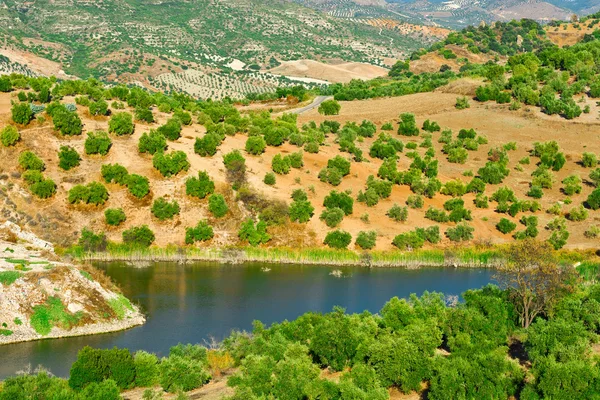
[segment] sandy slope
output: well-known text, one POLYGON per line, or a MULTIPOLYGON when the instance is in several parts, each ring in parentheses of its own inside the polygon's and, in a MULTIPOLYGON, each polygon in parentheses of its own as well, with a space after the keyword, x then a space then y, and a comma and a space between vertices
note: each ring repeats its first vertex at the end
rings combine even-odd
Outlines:
POLYGON ((348 82, 353 79, 361 79, 366 80, 387 75, 388 70, 384 68, 368 64, 355 62, 349 62, 338 64, 327 64, 312 60, 298 60, 296 61, 285 61, 279 66, 268 71, 272 73, 289 76, 306 77, 323 80, 335 83, 343 83, 348 82))

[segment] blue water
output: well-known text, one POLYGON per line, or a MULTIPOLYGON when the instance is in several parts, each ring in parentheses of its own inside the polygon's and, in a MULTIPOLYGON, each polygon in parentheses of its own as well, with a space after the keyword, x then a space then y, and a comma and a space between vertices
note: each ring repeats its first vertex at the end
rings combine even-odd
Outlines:
POLYGON ((333 268, 314 266, 250 264, 242 265, 156 263, 149 267, 133 268, 121 263, 99 265, 122 289, 125 295, 135 303, 139 304, 147 315, 147 321, 145 325, 121 332, 91 336, 48 340, 0 346, 0 380, 28 366, 42 365, 58 376, 67 376, 71 365, 80 349, 86 345, 102 348, 121 347, 134 351, 141 349, 166 355, 170 346, 180 343, 202 343, 211 337, 221 340, 233 330, 251 330, 253 320, 260 320, 266 324, 295 318, 308 311, 329 312, 336 304, 353 313, 366 310, 376 313, 393 296, 406 297, 413 293, 420 295, 425 291, 438 291, 450 295, 458 295, 468 289, 481 287, 491 282, 493 271, 485 269, 432 268, 411 270, 397 268, 373 269, 344 267, 341 279, 330 274, 333 268))

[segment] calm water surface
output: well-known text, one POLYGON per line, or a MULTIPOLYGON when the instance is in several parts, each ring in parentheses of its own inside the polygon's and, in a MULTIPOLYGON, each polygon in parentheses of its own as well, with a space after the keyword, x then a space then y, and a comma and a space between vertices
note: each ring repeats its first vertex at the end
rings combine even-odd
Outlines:
POLYGON ((330 275, 332 268, 314 266, 249 264, 245 265, 196 264, 180 265, 173 263, 158 263, 142 268, 134 268, 121 263, 98 264, 123 290, 124 294, 134 302, 140 304, 147 315, 147 324, 126 331, 93 336, 46 340, 12 345, 0 346, 0 380, 29 365, 42 365, 58 376, 66 376, 79 350, 86 345, 100 348, 123 347, 133 351, 141 349, 166 355, 170 346, 180 343, 201 343, 211 337, 221 340, 234 329, 251 330, 253 320, 260 320, 267 324, 294 318, 308 311, 328 312, 336 305, 345 307, 348 312, 377 311, 393 296, 406 297, 413 293, 420 295, 425 291, 436 291, 457 295, 468 289, 481 287, 492 281, 493 271, 484 269, 467 269, 433 268, 414 270, 391 268, 387 269, 341 268, 344 277, 338 278, 330 275))

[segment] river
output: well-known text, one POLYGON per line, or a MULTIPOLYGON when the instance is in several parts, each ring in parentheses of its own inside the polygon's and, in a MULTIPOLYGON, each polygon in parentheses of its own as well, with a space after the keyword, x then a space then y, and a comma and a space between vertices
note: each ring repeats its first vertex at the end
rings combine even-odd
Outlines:
POLYGON ((47 340, 0 346, 0 380, 28 366, 42 365, 56 375, 66 377, 78 351, 85 345, 102 348, 122 347, 133 351, 141 349, 167 356, 169 347, 178 343, 202 343, 212 337, 220 341, 234 329, 251 330, 253 320, 260 320, 266 324, 295 318, 308 311, 329 312, 336 305, 343 306, 348 312, 377 311, 393 296, 408 297, 412 292, 420 295, 425 291, 438 291, 450 295, 458 295, 468 289, 482 287, 492 281, 493 270, 483 269, 430 268, 414 270, 395 268, 368 269, 360 267, 342 267, 342 277, 331 276, 332 268, 315 266, 250 264, 245 265, 157 263, 147 267, 135 268, 122 263, 97 264, 120 286, 127 297, 140 305, 148 317, 145 325, 121 332, 92 336, 47 340))

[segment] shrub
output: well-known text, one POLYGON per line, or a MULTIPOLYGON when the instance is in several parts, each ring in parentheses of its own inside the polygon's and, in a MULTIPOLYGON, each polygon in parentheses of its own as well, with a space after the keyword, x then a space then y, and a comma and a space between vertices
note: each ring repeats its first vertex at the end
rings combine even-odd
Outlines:
POLYGON ((190 165, 185 152, 181 151, 175 151, 167 154, 160 152, 155 153, 153 157, 153 164, 154 168, 160 172, 162 176, 167 177, 173 176, 177 174, 182 171, 186 171, 189 169, 190 165))
POLYGON ((463 223, 464 224, 459 224, 453 228, 448 228, 446 232, 446 236, 452 241, 459 242, 463 241, 467 241, 473 239, 473 234, 474 228, 468 225, 463 223))
POLYGON ((274 173, 269 172, 267 173, 266 173, 264 178, 263 181, 266 184, 271 186, 276 184, 276 177, 274 173))
POLYGON ((82 132, 82 123, 79 117, 76 112, 67 111, 66 109, 58 109, 52 116, 54 125, 54 129, 59 131, 63 135, 71 136, 80 135, 82 132))
POLYGON ((90 103, 89 107, 89 111, 90 115, 96 116, 100 115, 104 116, 108 115, 108 103, 103 99, 98 100, 98 101, 90 103))
POLYGON ((483 168, 478 169, 478 174, 482 181, 488 184, 500 184, 509 173, 509 171, 504 164, 498 162, 488 161, 483 168))
POLYGON ((289 173, 291 168, 291 163, 289 158, 287 157, 283 157, 279 154, 278 154, 273 157, 272 162, 272 168, 273 172, 278 173, 276 174, 284 175, 289 173))
POLYGON ((299 152, 292 153, 287 156, 288 159, 291 167, 296 169, 301 168, 304 166, 303 159, 303 154, 300 150, 299 152))
POLYGON ((334 186, 338 186, 341 182, 343 177, 339 170, 335 168, 323 168, 318 175, 319 180, 323 182, 328 183, 334 186))
POLYGON ((327 167, 329 168, 333 168, 338 170, 342 176, 347 176, 350 172, 351 162, 346 159, 338 155, 333 158, 329 160, 328 159, 327 167))
POLYGON ((126 179, 126 184, 130 193, 136 198, 141 199, 148 195, 150 191, 149 182, 148 178, 140 175, 134 174, 129 174, 126 179))
POLYGON ((471 193, 483 193, 485 190, 486 186, 485 182, 481 179, 475 176, 467 186, 466 188, 466 192, 471 193))
POLYGON ((352 237, 350 233, 340 230, 334 230, 336 231, 329 232, 326 236, 323 243, 327 245, 332 248, 339 249, 346 249, 349 245, 351 243, 352 237))
POLYGON ((193 227, 186 228, 185 243, 188 244, 193 244, 199 241, 207 241, 213 238, 214 236, 213 228, 205 221, 199 221, 197 225, 193 227))
POLYGON ((242 155, 238 150, 235 150, 229 153, 228 153, 223 156, 223 162, 225 167, 229 172, 236 173, 245 173, 246 169, 245 163, 245 159, 242 155))
POLYGON ((135 377, 135 387, 152 387, 158 384, 160 376, 159 365, 159 361, 156 355, 145 351, 137 351, 134 355, 135 377))
POLYGON ((135 120, 140 121, 148 123, 153 123, 154 121, 154 117, 152 111, 148 108, 141 107, 137 107, 135 110, 135 120))
POLYGON ((375 247, 377 238, 377 232, 373 231, 360 231, 357 236, 355 242, 356 245, 365 250, 369 250, 375 247))
POLYGON ((543 197, 543 190, 541 186, 536 186, 532 185, 526 195, 533 198, 539 199, 543 197))
POLYGON ((554 230, 551 235, 548 239, 547 241, 552 245, 555 250, 558 250, 565 246, 570 235, 568 230, 564 229, 559 229, 561 230, 554 230))
POLYGON ((582 182, 580 177, 576 175, 571 175, 567 177, 562 181, 563 185, 563 191, 566 195, 570 196, 574 194, 579 194, 582 190, 582 182))
POLYGON ((28 103, 18 103, 13 105, 11 109, 12 119, 15 123, 22 125, 27 125, 33 118, 33 113, 28 103))
POLYGON ((323 202, 323 206, 327 208, 338 208, 342 209, 345 215, 350 215, 353 211, 353 206, 354 200, 347 193, 334 191, 329 192, 331 193, 325 197, 323 202))
POLYGON ((398 235, 393 239, 392 244, 396 247, 401 250, 414 250, 423 247, 425 240, 421 235, 416 232, 412 231, 404 233, 398 235))
POLYGON ((157 132, 163 135, 167 139, 173 141, 178 140, 181 136, 181 122, 175 118, 171 118, 163 125, 157 128, 157 132))
POLYGON ((89 132, 84 145, 84 150, 87 155, 95 154, 106 155, 109 151, 112 145, 111 139, 106 132, 100 131, 94 132, 89 132))
POLYGON ((201 138, 197 138, 194 145, 194 149, 195 153, 203 157, 212 156, 216 153, 217 149, 221 142, 221 137, 212 133, 208 133, 201 138))
POLYGON ((118 136, 126 135, 130 135, 134 133, 134 128, 133 119, 131 114, 127 112, 118 112, 111 117, 109 121, 109 133, 114 133, 118 136))
POLYGON ((122 233, 123 242, 131 245, 143 247, 148 247, 155 241, 155 236, 151 229, 146 225, 141 226, 133 227, 127 230, 122 233))
POLYGON ((470 107, 470 105, 467 97, 457 97, 456 100, 455 108, 461 110, 465 109, 470 107))
POLYGON ((171 219, 180 212, 180 207, 177 201, 170 202, 163 198, 157 198, 153 203, 151 210, 152 214, 157 218, 162 221, 167 219, 171 219))
POLYGON ((159 152, 164 152, 167 148, 167 142, 165 136, 161 133, 155 130, 150 130, 149 134, 145 132, 140 138, 138 145, 138 151, 141 153, 147 153, 153 155, 159 152))
POLYGON ((337 207, 333 208, 327 208, 323 210, 320 216, 320 220, 324 221, 328 227, 332 228, 338 226, 344 218, 344 211, 340 208, 337 207))
POLYGON ((405 136, 419 136, 419 130, 416 124, 415 118, 414 114, 404 113, 400 115, 401 122, 399 126, 398 133, 405 136))
POLYGON ((127 180, 129 175, 127 169, 123 166, 119 164, 104 164, 101 168, 101 174, 106 183, 114 183, 122 185, 127 185, 127 180))
POLYGON ((36 170, 28 170, 24 172, 22 176, 25 181, 30 185, 41 181, 44 179, 43 175, 40 171, 36 170))
POLYGON ((578 206, 580 207, 575 207, 570 210, 567 215, 567 219, 571 221, 583 221, 588 218, 588 213, 586 209, 582 206, 578 206))
POLYGON ((449 217, 447 213, 442 210, 437 209, 432 207, 431 207, 426 211, 425 216, 425 218, 429 219, 436 222, 447 222, 449 221, 449 217))
POLYGON ((112 380, 121 389, 126 389, 132 387, 135 377, 135 366, 133 358, 128 349, 94 349, 87 346, 78 352, 77 360, 73 364, 70 371, 69 386, 76 390, 81 390, 87 387, 104 381, 108 379, 112 380))
POLYGON ((194 177, 188 178, 185 183, 186 187, 186 194, 190 196, 196 197, 200 199, 204 199, 208 195, 213 193, 215 189, 215 185, 209 176, 205 171, 200 171, 198 174, 198 178, 194 177))
POLYGON ((105 203, 108 199, 109 195, 107 190, 105 186, 100 183, 96 182, 92 182, 85 186, 83 185, 77 185, 72 188, 69 192, 68 196, 68 200, 70 204, 77 204, 81 203, 88 204, 101 205, 105 203))
POLYGON ((406 221, 408 216, 408 211, 407 207, 402 207, 397 204, 395 204, 387 211, 386 215, 393 220, 398 222, 401 221, 406 221))
POLYGON ((289 132, 286 128, 282 127, 271 128, 267 129, 264 133, 264 138, 267 145, 272 146, 281 146, 288 137, 289 132))
POLYGON ((44 179, 34 183, 30 187, 30 189, 34 195, 41 199, 46 199, 52 197, 56 192, 56 185, 54 181, 50 179, 44 179))
POLYGON ((289 216, 291 221, 302 223, 308 222, 314 214, 314 208, 311 203, 307 200, 294 200, 289 208, 289 216))
POLYGON ((79 166, 81 159, 79 155, 75 149, 69 146, 61 146, 58 154, 59 160, 59 167, 66 171, 78 166, 79 166))
POLYGON ((597 166, 598 164, 597 156, 593 153, 586 152, 582 154, 582 159, 581 163, 584 167, 589 168, 593 168, 597 166))
POLYGON ((199 387, 209 381, 210 375, 205 369, 204 364, 188 357, 171 356, 162 360, 159 366, 160 372, 160 384, 163 389, 168 392, 175 392, 179 390, 186 392, 199 387))
POLYGON ((325 116, 334 115, 338 115, 341 109, 341 105, 335 100, 326 100, 319 105, 318 112, 322 115, 327 115, 325 116))
POLYGON ((107 224, 113 226, 118 226, 125 221, 126 221, 126 216, 123 210, 124 209, 118 208, 119 209, 114 208, 110 208, 106 210, 105 211, 105 219, 107 224))
POLYGON ((211 194, 208 200, 209 205, 208 208, 211 213, 217 218, 220 218, 224 216, 228 213, 229 209, 226 202, 224 197, 220 194, 211 194))
POLYGON ((191 114, 183 110, 179 109, 174 112, 173 117, 178 119, 181 123, 183 125, 191 125, 192 123, 192 118, 191 114))
POLYGON ((91 252, 100 252, 106 250, 107 245, 107 241, 106 236, 103 232, 97 234, 87 228, 83 228, 80 237, 78 241, 78 245, 81 246, 84 251, 91 252))
POLYGON ((511 232, 515 230, 517 225, 513 222, 505 218, 502 218, 496 226, 496 227, 501 233, 506 234, 511 232))
POLYGON ((256 246, 262 243, 267 243, 271 238, 266 231, 267 226, 264 221, 260 221, 255 225, 253 219, 247 219, 241 226, 238 232, 238 236, 241 241, 246 241, 253 246, 256 246))
POLYGON ((468 154, 467 150, 461 147, 457 147, 450 149, 448 152, 448 162, 453 163, 463 164, 467 161, 468 155, 468 154))
POLYGON ((441 194, 448 195, 454 197, 460 197, 466 193, 466 187, 464 183, 459 180, 450 180, 444 185, 440 191, 441 194))
POLYGON ((245 150, 249 153, 255 155, 259 155, 264 153, 266 146, 266 142, 262 136, 250 136, 247 140, 245 146, 245 150))
POLYGON ((45 169, 45 165, 43 161, 34 153, 30 151, 23 151, 20 155, 18 160, 19 164, 23 170, 35 170, 42 171, 45 169))
POLYGON ((589 175, 589 178, 591 182, 595 187, 599 187, 600 185, 600 168, 598 168, 593 170, 592 170, 589 175))
POLYGON ((14 126, 8 125, 0 131, 0 141, 2 142, 3 146, 7 147, 14 146, 20 139, 20 135, 17 129, 14 126))
POLYGON ((482 194, 478 194, 474 202, 476 207, 479 208, 483 209, 488 208, 488 197, 482 194))

